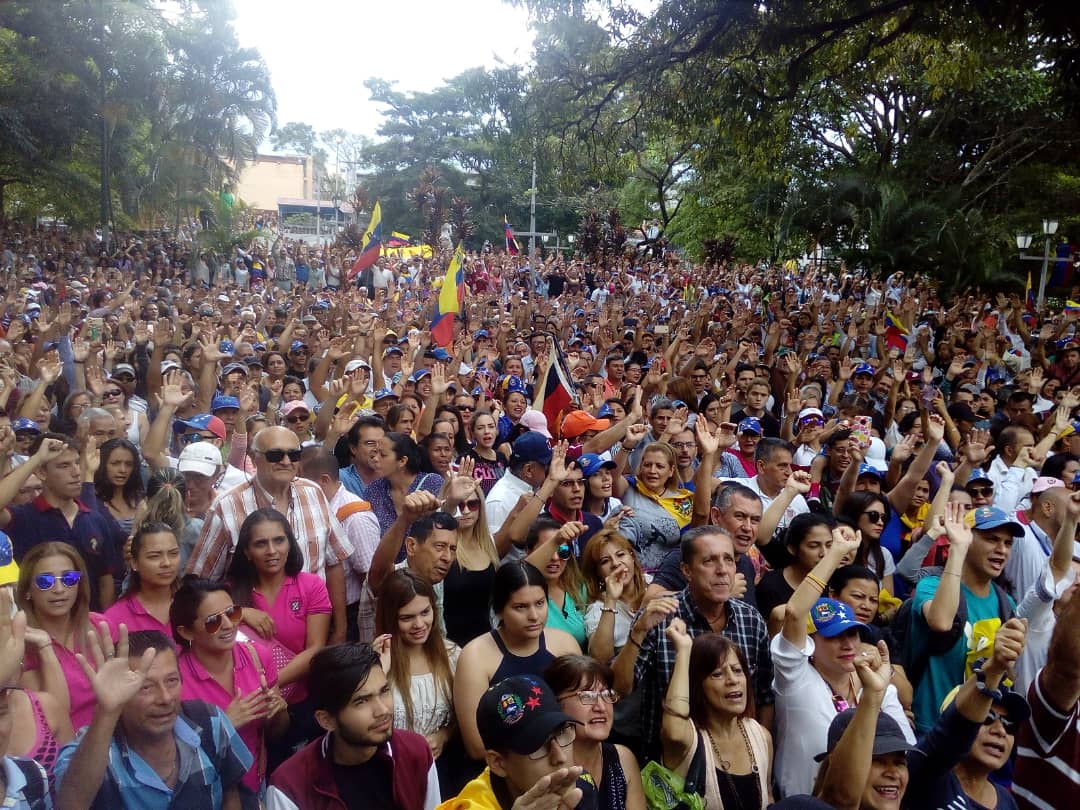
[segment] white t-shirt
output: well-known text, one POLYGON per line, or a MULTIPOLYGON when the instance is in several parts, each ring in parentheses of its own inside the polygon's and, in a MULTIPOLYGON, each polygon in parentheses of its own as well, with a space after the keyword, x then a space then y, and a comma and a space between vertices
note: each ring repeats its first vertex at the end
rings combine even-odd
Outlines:
MULTIPOLYGON (((797 494, 785 511, 777 527, 785 529, 796 515, 807 513, 810 511, 808 504, 801 494, 797 494)), ((751 478, 737 478, 732 480, 745 485, 759 495, 762 502, 762 511, 766 511, 775 499, 763 493, 758 483, 758 478, 755 476, 751 478)))
MULTIPOLYGON (((809 636, 803 649, 798 650, 780 634, 772 639, 770 646, 774 668, 773 688, 776 695, 774 741, 775 745, 774 776, 780 788, 780 797, 811 793, 818 767, 813 758, 826 750, 829 725, 838 713, 832 699, 832 689, 809 662, 815 648, 813 639, 809 636)), ((890 684, 887 688, 881 709, 896 720, 909 743, 915 745, 914 733, 899 701, 895 687, 890 684)))

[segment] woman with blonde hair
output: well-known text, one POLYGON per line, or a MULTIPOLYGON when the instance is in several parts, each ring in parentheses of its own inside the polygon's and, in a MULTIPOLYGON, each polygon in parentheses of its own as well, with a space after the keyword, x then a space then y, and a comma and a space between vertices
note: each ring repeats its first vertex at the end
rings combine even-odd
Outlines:
POLYGON ((90 585, 86 565, 78 551, 67 543, 47 542, 32 547, 21 562, 16 594, 17 604, 26 613, 28 627, 43 632, 30 634, 24 661, 24 671, 20 683, 23 688, 52 695, 70 715, 73 727, 77 729, 90 723, 94 711, 95 699, 92 687, 76 657, 82 650, 93 624, 105 621, 102 616, 90 612, 90 585))
POLYGON ((582 554, 581 569, 587 591, 586 630, 589 641, 588 649, 591 655, 601 661, 611 661, 627 642, 631 626, 644 600, 647 588, 643 572, 633 547, 627 538, 615 530, 606 529, 593 535, 582 554))
POLYGON ((456 555, 443 582, 444 615, 447 638, 461 646, 491 630, 491 615, 486 599, 478 599, 476 594, 489 594, 500 562, 500 554, 509 550, 509 541, 500 552, 493 539, 486 519, 484 495, 481 483, 473 477, 474 462, 471 457, 461 459, 461 467, 442 487, 439 497, 446 500, 446 509, 456 504, 455 516, 458 522, 456 555))
POLYGON ((536 519, 530 527, 526 541, 527 561, 539 570, 546 581, 548 598, 547 627, 562 630, 571 635, 583 649, 587 644, 587 636, 583 612, 586 598, 586 586, 573 553, 573 540, 585 531, 585 525, 577 522, 563 524, 550 517, 543 516, 536 519))
MULTIPOLYGON (((622 500, 623 505, 632 509, 634 514, 624 516, 619 523, 620 532, 634 545, 643 569, 647 572, 656 571, 664 557, 679 544, 682 531, 689 525, 693 516, 693 493, 682 487, 678 475, 677 454, 667 442, 657 441, 649 444, 642 453, 636 476, 617 476, 614 481, 614 494, 622 500)), ((617 460, 621 464, 627 453, 620 453, 617 460)))

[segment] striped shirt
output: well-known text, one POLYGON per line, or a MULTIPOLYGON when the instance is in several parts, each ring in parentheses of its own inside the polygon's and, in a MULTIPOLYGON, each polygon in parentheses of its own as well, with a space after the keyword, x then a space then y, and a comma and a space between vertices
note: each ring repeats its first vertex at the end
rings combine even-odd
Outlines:
POLYGON ((1042 689, 1040 672, 1028 690, 1028 700, 1031 710, 1030 720, 1021 726, 1017 740, 1017 757, 1014 774, 1013 794, 1021 810, 1058 810, 1071 806, 1080 792, 1080 702, 1064 713, 1050 704, 1042 689))
POLYGON ((188 562, 187 572, 218 581, 224 577, 239 538, 240 527, 246 517, 258 509, 274 507, 285 514, 303 554, 304 571, 316 574, 325 579, 325 568, 343 563, 354 550, 318 484, 302 479, 296 479, 290 485, 287 503, 275 503, 254 478, 229 490, 218 497, 208 510, 202 532, 188 562))

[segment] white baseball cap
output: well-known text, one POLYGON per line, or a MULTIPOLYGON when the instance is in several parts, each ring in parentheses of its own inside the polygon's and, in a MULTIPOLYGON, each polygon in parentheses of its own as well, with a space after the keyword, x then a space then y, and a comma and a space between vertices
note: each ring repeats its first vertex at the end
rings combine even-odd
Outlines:
POLYGON ((181 453, 178 462, 178 471, 183 472, 193 472, 209 477, 215 476, 222 465, 221 450, 211 442, 204 442, 200 441, 186 446, 181 453))

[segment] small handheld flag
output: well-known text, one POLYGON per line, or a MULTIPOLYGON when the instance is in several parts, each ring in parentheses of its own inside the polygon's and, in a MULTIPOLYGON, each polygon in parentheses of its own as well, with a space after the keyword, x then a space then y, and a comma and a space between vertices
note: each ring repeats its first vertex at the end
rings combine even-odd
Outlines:
POLYGON ((512 256, 517 256, 520 252, 520 246, 515 237, 514 232, 504 214, 504 234, 507 253, 512 256))
POLYGON ((459 242, 451 260, 435 301, 435 310, 431 328, 432 340, 437 346, 447 347, 454 341, 454 316, 462 311, 464 292, 464 279, 463 274, 464 254, 463 245, 459 242))
POLYGON ((348 274, 348 278, 351 279, 364 270, 373 266, 380 255, 382 243, 381 212, 380 203, 376 202, 373 208, 369 224, 363 236, 361 251, 359 256, 348 274))

